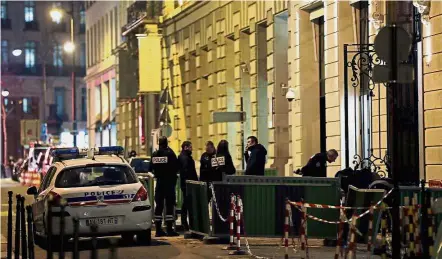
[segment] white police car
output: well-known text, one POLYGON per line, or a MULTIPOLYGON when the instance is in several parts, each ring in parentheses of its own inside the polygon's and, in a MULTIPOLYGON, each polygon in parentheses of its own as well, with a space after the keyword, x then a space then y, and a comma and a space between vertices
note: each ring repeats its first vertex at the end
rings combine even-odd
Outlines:
POLYGON ((98 225, 96 236, 122 235, 123 239, 132 240, 135 234, 140 243, 150 244, 151 238, 152 213, 147 190, 142 184, 129 164, 119 155, 123 153, 123 147, 101 147, 90 151, 89 157, 82 157, 78 148, 53 150, 53 156, 58 158, 58 162, 53 163, 42 181, 40 188, 30 187, 27 193, 34 196, 35 200, 32 205, 36 238, 42 240, 48 234, 48 201, 52 198, 52 232, 53 236, 52 240, 59 241, 60 227, 61 205, 65 203, 65 226, 64 235, 68 238, 74 234, 73 223, 73 218, 79 218, 79 236, 92 236, 91 225, 98 225))

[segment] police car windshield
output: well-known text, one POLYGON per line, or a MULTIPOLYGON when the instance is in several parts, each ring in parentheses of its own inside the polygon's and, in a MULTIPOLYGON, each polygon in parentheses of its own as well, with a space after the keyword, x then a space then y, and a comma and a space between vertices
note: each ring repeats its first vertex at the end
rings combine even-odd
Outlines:
POLYGON ((138 182, 137 181, 136 177, 132 172, 127 166, 109 165, 101 166, 103 165, 94 165, 90 166, 79 167, 68 169, 63 170, 58 176, 55 183, 55 187, 60 188, 66 188, 83 187, 94 186, 113 185, 130 184, 138 182))
POLYGON ((146 173, 150 170, 149 169, 150 160, 146 158, 133 158, 130 163, 131 167, 133 167, 136 173, 146 173))

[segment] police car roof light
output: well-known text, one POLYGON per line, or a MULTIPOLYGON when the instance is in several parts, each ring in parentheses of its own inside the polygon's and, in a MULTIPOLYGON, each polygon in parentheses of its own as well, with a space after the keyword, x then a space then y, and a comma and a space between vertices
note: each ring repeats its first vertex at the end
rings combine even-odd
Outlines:
POLYGON ((119 155, 123 154, 124 148, 120 146, 110 146, 106 147, 99 147, 98 150, 98 155, 119 155))
POLYGON ((74 147, 75 148, 57 148, 52 150, 51 152, 51 156, 54 157, 62 159, 73 159, 78 157, 79 153, 79 152, 78 148, 74 147))

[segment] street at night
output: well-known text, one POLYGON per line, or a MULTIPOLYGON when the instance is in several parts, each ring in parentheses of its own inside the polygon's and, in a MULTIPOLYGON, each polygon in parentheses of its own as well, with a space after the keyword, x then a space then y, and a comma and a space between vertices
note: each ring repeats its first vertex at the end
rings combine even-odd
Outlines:
POLYGON ((83 1, 1 0, 1 132, 0 136, 1 178, 1 259, 202 258, 349 258, 442 259, 442 0, 265 0, 159 0, 83 1))

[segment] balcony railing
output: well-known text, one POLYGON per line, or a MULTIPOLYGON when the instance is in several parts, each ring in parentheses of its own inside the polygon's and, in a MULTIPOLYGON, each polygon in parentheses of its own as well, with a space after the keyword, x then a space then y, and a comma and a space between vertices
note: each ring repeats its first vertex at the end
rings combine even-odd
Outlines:
POLYGON ((29 22, 25 22, 24 30, 33 31, 38 31, 39 29, 39 23, 36 21, 33 21, 29 22))
POLYGON ((134 3, 127 8, 127 24, 122 29, 131 27, 131 25, 139 19, 146 15, 147 15, 147 1, 135 1, 134 3))
MULTIPOLYGON (((1 75, 9 75, 32 76, 43 76, 43 65, 39 64, 32 67, 26 67, 25 64, 2 64, 1 67, 2 68, 1 75)), ((72 66, 68 66, 58 67, 51 65, 46 65, 46 76, 58 76, 67 77, 71 76, 72 70, 72 66)), ((84 77, 86 73, 85 67, 79 66, 75 66, 75 72, 77 77, 84 77)))

